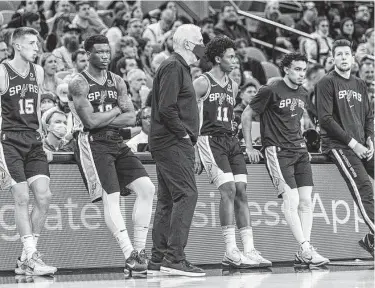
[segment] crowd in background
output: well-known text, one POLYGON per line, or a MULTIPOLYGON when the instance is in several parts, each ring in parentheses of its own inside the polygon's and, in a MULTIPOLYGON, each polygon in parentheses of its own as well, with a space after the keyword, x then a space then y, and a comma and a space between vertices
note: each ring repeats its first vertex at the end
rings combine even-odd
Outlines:
MULTIPOLYGON (((282 54, 276 50, 253 43, 255 38, 290 51, 299 51, 308 57, 309 63, 304 86, 309 92, 309 101, 303 122, 303 129, 316 128, 318 124, 315 105, 314 85, 327 73, 333 69, 331 50, 334 39, 346 38, 352 42, 356 62, 352 68, 352 74, 358 76, 366 82, 370 99, 374 102, 374 45, 373 8, 369 3, 334 1, 299 1, 304 7, 299 18, 280 13, 280 2, 267 0, 264 12, 264 18, 292 27, 309 34, 317 41, 309 39, 265 23, 259 22, 254 29, 249 29, 247 20, 239 16, 231 4, 222 1, 221 10, 209 9, 209 15, 198 22, 184 15, 176 3, 172 1, 166 2, 156 9, 144 12, 139 1, 31 1, 22 2, 8 21, 0 14, 0 62, 12 59, 11 35, 15 28, 23 26, 33 27, 40 32, 40 48, 36 63, 43 67, 45 75, 41 99, 42 119, 46 148, 54 152, 59 151, 67 152, 72 151, 71 139, 74 125, 68 99, 68 83, 74 74, 82 71, 88 66, 88 56, 82 48, 84 39, 94 34, 102 34, 108 37, 112 53, 109 70, 121 76, 127 85, 128 91, 137 112, 137 126, 131 129, 132 138, 127 142, 133 151, 148 151, 147 140, 150 123, 150 94, 154 75, 160 64, 173 53, 173 33, 182 24, 193 23, 201 27, 205 45, 217 35, 225 35, 236 41, 237 64, 229 76, 240 85, 240 92, 236 99, 234 131, 241 140, 241 113, 261 86, 282 77, 282 72, 276 66, 282 54)), ((211 63, 204 58, 190 70, 193 80, 211 68, 211 63)), ((254 119, 254 142, 260 145, 259 119, 254 119)))

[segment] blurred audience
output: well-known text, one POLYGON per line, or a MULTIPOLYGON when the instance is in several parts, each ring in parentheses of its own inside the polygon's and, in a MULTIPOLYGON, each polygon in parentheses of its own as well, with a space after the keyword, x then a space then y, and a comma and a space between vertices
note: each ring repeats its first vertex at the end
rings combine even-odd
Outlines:
POLYGON ((154 24, 150 24, 145 30, 143 34, 143 38, 151 39, 150 40, 153 46, 157 44, 161 46, 164 40, 164 34, 170 30, 172 26, 176 16, 174 11, 170 9, 164 9, 166 10, 162 11, 160 20, 156 23, 154 24))
POLYGON ((141 132, 128 141, 127 140, 126 144, 130 149, 131 147, 132 152, 144 152, 149 151, 148 146, 148 136, 150 129, 151 109, 152 108, 147 106, 143 108, 137 113, 137 120, 138 124, 140 124, 142 128, 141 132))

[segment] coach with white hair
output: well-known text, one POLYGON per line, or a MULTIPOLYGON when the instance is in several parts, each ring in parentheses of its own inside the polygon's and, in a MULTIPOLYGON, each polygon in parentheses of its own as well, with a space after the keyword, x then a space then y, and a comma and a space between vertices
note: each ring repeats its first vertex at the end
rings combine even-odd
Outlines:
POLYGON ((152 256, 148 266, 148 274, 153 275, 161 271, 172 275, 195 276, 204 276, 205 272, 201 269, 190 264, 187 260, 184 252, 198 196, 194 173, 195 154, 193 146, 197 140, 199 126, 198 107, 189 67, 204 55, 203 39, 199 27, 191 24, 186 24, 178 27, 173 37, 173 45, 174 53, 161 64, 155 76, 153 84, 151 106, 151 126, 149 138, 150 151, 156 163, 158 182, 158 199, 155 213, 152 236, 153 240, 152 256))

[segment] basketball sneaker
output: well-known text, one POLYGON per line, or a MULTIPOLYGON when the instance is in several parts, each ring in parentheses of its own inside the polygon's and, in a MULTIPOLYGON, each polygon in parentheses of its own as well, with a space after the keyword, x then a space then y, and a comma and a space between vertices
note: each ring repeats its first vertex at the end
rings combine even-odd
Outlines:
POLYGON ((234 248, 233 250, 228 253, 228 250, 225 254, 222 261, 222 265, 226 267, 238 268, 240 269, 255 268, 259 267, 259 262, 251 259, 245 256, 238 248, 234 248))
POLYGON ((258 267, 270 267, 272 266, 272 262, 268 260, 261 256, 261 253, 254 248, 249 252, 244 255, 249 259, 258 263, 258 267))
POLYGON ((129 270, 133 272, 140 273, 146 273, 147 271, 147 262, 140 259, 140 258, 137 251, 135 250, 133 250, 129 258, 127 260, 126 258, 125 270, 129 270))
POLYGON ((42 256, 39 252, 35 252, 30 260, 27 260, 27 267, 25 273, 28 276, 38 276, 49 275, 54 274, 57 270, 57 268, 52 266, 46 265, 41 258, 42 258, 42 256))
POLYGON ((358 242, 361 247, 372 255, 373 259, 374 257, 374 235, 370 234, 366 234, 365 237, 358 242))
POLYGON ((148 261, 147 271, 147 275, 156 276, 160 276, 164 274, 160 271, 160 270, 162 263, 160 262, 154 262, 151 260, 148 261))
POLYGON ((328 264, 330 261, 326 258, 320 255, 312 245, 310 245, 308 249, 303 250, 301 246, 299 251, 296 254, 294 265, 297 266, 305 267, 310 266, 316 266, 316 267, 328 264))
POLYGON ((20 256, 17 260, 16 264, 15 273, 15 274, 20 275, 25 275, 26 273, 27 266, 27 262, 26 258, 23 262, 21 259, 21 258, 20 256))
POLYGON ((161 265, 160 270, 162 272, 169 275, 182 276, 198 277, 202 277, 206 275, 205 271, 202 269, 193 265, 189 262, 187 260, 183 260, 179 262, 174 262, 167 260, 169 259, 164 258, 161 265))

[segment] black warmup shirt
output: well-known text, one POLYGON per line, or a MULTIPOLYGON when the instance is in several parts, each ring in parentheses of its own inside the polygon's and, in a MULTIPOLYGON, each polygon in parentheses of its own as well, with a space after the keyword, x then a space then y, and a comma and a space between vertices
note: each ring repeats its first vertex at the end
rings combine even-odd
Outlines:
POLYGON ((153 83, 151 106, 152 107, 150 132, 149 137, 149 145, 151 151, 156 151, 174 145, 187 134, 190 136, 193 144, 195 144, 197 140, 199 124, 198 109, 197 100, 190 73, 190 68, 182 57, 178 53, 173 53, 170 57, 163 62, 156 73, 153 83))
POLYGON ((301 130, 301 125, 300 121, 303 115, 308 93, 302 86, 295 90, 286 85, 285 80, 279 80, 270 85, 262 86, 255 97, 251 100, 250 107, 260 115, 260 129, 263 148, 270 146, 276 146, 286 150, 301 152, 307 151, 306 145, 301 130))
POLYGON ((335 71, 331 71, 318 82, 315 88, 315 92, 317 100, 317 109, 319 121, 321 128, 322 152, 327 153, 332 149, 347 148, 350 141, 353 138, 364 146, 367 137, 373 138, 374 122, 373 114, 368 97, 366 85, 364 81, 351 75, 349 79, 344 78, 335 71))

